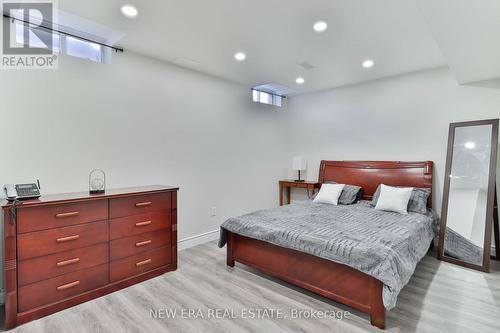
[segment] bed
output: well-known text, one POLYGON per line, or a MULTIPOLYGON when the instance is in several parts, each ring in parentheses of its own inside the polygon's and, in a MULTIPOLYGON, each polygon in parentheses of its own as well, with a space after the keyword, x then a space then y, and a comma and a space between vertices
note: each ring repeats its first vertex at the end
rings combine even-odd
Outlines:
POLYGON ((335 206, 305 202, 268 210, 262 210, 230 219, 222 225, 219 246, 227 245, 227 265, 231 267, 238 262, 369 314, 371 324, 380 328, 385 328, 385 310, 395 306, 397 295, 410 278, 419 260, 424 256, 436 233, 436 217, 432 210, 432 196, 428 197, 428 214, 411 213, 407 215, 374 210, 367 200, 371 200, 378 184, 427 188, 432 188, 433 162, 329 161, 322 161, 319 173, 319 183, 336 182, 361 186, 363 190, 363 200, 352 206, 335 206))

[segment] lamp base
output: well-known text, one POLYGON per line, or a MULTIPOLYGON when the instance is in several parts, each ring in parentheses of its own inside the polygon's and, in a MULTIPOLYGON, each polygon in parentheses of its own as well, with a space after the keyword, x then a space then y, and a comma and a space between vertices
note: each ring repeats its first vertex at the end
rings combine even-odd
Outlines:
POLYGON ((303 182, 305 181, 301 179, 301 172, 302 171, 298 170, 298 179, 294 180, 294 182, 303 182))
POLYGON ((89 194, 104 194, 105 192, 105 190, 89 190, 89 194))

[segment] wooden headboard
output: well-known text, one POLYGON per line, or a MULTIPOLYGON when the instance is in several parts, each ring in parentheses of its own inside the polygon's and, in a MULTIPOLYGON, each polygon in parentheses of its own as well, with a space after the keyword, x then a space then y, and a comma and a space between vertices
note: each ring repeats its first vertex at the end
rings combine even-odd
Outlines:
MULTIPOLYGON (((361 186, 363 189, 363 199, 371 200, 379 184, 384 184, 392 186, 402 186, 428 188, 432 189, 433 161, 417 162, 379 161, 327 161, 323 160, 320 165, 319 178, 320 183, 331 181, 346 184, 361 186)), ((432 191, 428 201, 428 206, 432 208, 432 191)))

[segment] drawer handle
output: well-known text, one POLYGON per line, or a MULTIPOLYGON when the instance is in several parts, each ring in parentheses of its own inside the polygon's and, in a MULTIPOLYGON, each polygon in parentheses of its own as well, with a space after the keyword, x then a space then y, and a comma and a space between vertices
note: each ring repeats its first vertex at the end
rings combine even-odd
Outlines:
POLYGON ((72 258, 74 259, 64 260, 66 261, 57 262, 57 267, 61 267, 66 266, 72 264, 78 263, 80 260, 80 258, 72 258))
POLYGON ((145 241, 139 242, 135 244, 136 247, 140 247, 151 244, 152 240, 147 240, 145 241))
POLYGON ((135 206, 137 207, 144 207, 149 206, 153 203, 150 201, 146 202, 136 203, 135 206))
POLYGON ((57 242, 66 242, 75 240, 79 239, 80 236, 78 235, 71 235, 73 236, 69 236, 56 239, 57 242))
POLYGON ((58 292, 59 291, 71 288, 76 286, 80 284, 80 281, 76 280, 78 281, 76 281, 57 287, 58 292))
POLYGON ((136 263, 137 268, 138 267, 146 265, 151 263, 152 261, 152 259, 146 259, 148 260, 141 261, 136 263))
POLYGON ((139 222, 135 224, 136 227, 140 227, 149 225, 153 222, 151 221, 146 221, 142 222, 139 222))
POLYGON ((79 212, 77 211, 73 212, 62 213, 56 214, 56 218, 64 218, 78 216, 79 214, 79 212))

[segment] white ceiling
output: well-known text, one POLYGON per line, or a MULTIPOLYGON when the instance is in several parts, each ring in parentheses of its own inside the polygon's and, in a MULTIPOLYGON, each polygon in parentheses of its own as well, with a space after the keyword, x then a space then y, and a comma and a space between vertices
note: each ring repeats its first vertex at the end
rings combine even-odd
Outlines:
MULTIPOLYGON (((289 87, 299 93, 315 91, 425 69, 446 65, 447 63, 426 20, 417 6, 433 0, 231 0, 69 0, 59 0, 60 9, 107 26, 126 35, 119 45, 130 50, 251 86, 273 82, 289 87), (132 20, 121 16, 120 8, 123 3, 134 3, 139 10, 139 16, 132 20), (320 35, 312 30, 313 23, 320 19, 328 22, 328 30, 320 35), (239 63, 232 58, 237 51, 246 52, 247 60, 239 63), (368 58, 373 59, 376 65, 370 69, 362 68, 361 63, 368 58), (301 86, 294 84, 297 76, 305 77, 306 83, 301 86), (313 69, 305 69, 298 65, 304 62, 313 65, 313 69)), ((462 2, 471 0, 448 0, 462 2)), ((447 9, 444 4, 439 10, 447 9)), ((442 12, 432 18, 437 19, 442 12)))
POLYGON ((435 37, 446 59, 458 82, 462 84, 495 79, 500 77, 500 0, 415 0, 429 24, 435 37))

